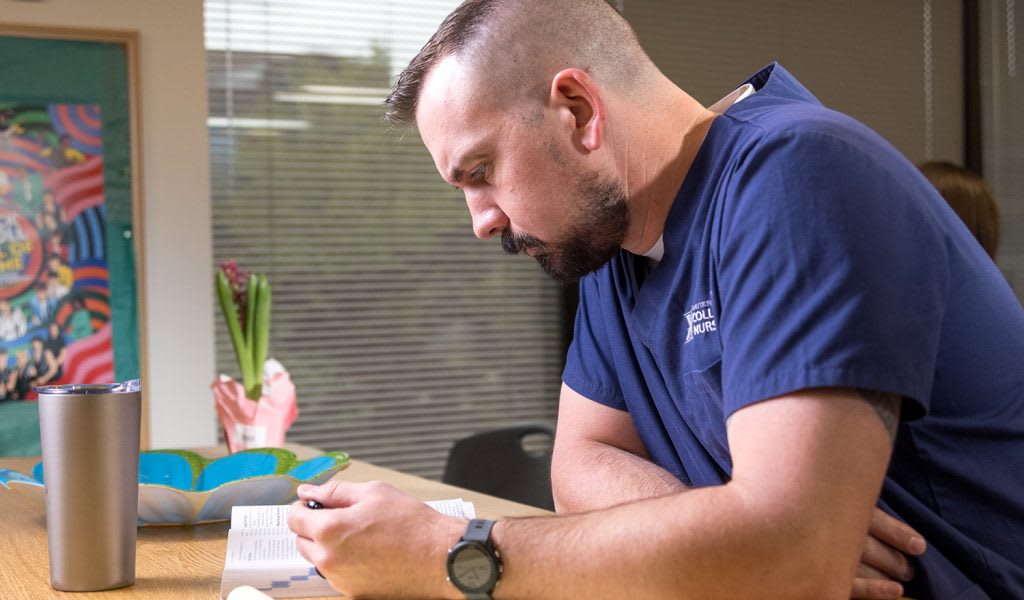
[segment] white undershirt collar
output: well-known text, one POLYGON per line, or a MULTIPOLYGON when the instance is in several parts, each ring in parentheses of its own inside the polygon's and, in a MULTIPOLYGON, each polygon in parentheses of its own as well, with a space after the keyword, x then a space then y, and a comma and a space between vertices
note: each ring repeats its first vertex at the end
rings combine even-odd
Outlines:
MULTIPOLYGON (((728 108, 753 94, 756 90, 751 83, 745 83, 709 107, 708 110, 720 114, 725 112, 728 108)), ((650 249, 642 254, 653 262, 652 266, 656 266, 662 259, 664 255, 664 238, 662 235, 650 249)))

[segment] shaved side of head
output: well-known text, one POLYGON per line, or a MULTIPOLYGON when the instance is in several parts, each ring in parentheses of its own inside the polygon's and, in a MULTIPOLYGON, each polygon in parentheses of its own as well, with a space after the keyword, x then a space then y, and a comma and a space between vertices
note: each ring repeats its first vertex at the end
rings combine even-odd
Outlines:
POLYGON ((605 0, 467 0, 451 13, 400 76, 385 103, 387 120, 394 125, 414 124, 419 97, 425 79, 434 65, 452 55, 476 81, 475 89, 489 96, 488 100, 526 115, 537 114, 548 97, 552 77, 563 69, 576 68, 586 71, 598 84, 617 91, 642 90, 638 83, 658 71, 641 47, 634 31, 627 21, 605 0))

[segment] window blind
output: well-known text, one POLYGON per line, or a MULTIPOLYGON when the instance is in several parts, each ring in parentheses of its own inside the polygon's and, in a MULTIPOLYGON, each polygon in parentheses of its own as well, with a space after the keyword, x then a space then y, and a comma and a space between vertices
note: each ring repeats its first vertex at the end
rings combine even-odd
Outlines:
POLYGON ((877 131, 915 163, 931 158, 963 162, 963 73, 961 0, 861 0, 853 3, 840 0, 721 0, 712 3, 662 0, 626 0, 623 13, 636 29, 642 44, 665 75, 705 105, 711 105, 764 65, 776 60, 795 75, 825 105, 851 115, 877 131))
MULTIPOLYGON (((461 194, 442 183, 416 133, 388 134, 381 120, 381 104, 395 77, 458 2, 454 0, 206 0, 205 11, 209 88, 214 252, 217 262, 234 257, 243 269, 267 273, 273 292, 270 351, 289 371, 296 385, 300 413, 287 441, 348 452, 354 457, 429 477, 439 477, 452 442, 469 433, 518 421, 554 421, 564 353, 563 290, 546 279, 530 258, 504 256, 497 241, 477 241, 461 194)), ((216 339, 217 371, 237 377, 238 369, 218 307, 216 339)))
POLYGON ((1024 301, 1024 112, 1020 109, 1024 101, 1024 74, 1017 65, 1016 6, 1015 0, 1005 0, 1001 2, 980 2, 982 129, 983 175, 991 188, 1000 209, 1001 229, 997 263, 1023 303, 1024 301))

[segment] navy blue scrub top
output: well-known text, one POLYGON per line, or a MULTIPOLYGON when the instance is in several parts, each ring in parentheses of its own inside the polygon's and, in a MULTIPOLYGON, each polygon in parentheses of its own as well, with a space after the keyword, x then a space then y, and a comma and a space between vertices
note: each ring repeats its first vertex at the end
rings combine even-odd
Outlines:
POLYGON ((758 91, 716 118, 678 194, 664 229, 664 257, 653 269, 649 259, 624 251, 580 282, 580 304, 562 381, 590 400, 629 412, 653 461, 693 487, 727 482, 732 468, 725 423, 731 413, 768 398, 811 387, 857 388, 898 394, 904 398, 896 444, 879 505, 919 530, 930 544, 923 558, 912 560, 917 573, 905 593, 922 598, 1024 597, 1024 310, 993 262, 933 187, 895 148, 857 121, 822 106, 792 75, 773 63, 748 80, 758 91))

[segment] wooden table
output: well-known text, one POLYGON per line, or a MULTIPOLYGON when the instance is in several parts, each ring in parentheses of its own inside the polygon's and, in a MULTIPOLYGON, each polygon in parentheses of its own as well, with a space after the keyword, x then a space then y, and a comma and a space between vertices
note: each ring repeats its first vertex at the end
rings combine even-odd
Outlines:
MULTIPOLYGON (((44 506, 42 502, 4 489, 0 485, 0 597, 22 600, 61 598, 75 599, 164 598, 208 600, 219 598, 220 581, 225 559, 228 524, 222 523, 193 526, 139 527, 135 585, 123 589, 88 593, 64 593, 50 588, 44 506)), ((474 502, 478 516, 489 518, 547 515, 547 511, 410 475, 353 459, 351 465, 336 476, 349 481, 385 481, 415 497, 425 500, 460 498, 474 502)), ((0 468, 11 468, 28 474, 39 458, 0 458, 0 468)), ((300 459, 316 455, 317 451, 308 447, 287 445, 300 459)), ((199 452, 211 457, 222 453, 224 449, 203 449, 199 452)))

